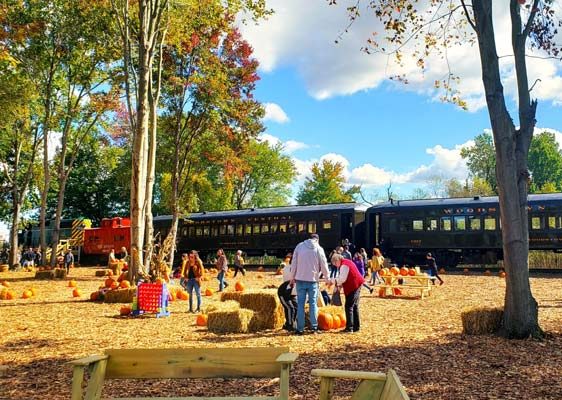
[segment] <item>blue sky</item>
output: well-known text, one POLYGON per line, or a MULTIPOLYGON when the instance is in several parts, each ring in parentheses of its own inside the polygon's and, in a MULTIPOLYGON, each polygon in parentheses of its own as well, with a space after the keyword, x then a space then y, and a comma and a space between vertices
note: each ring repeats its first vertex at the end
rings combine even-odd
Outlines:
MULTIPOLYGON (((386 56, 364 54, 360 50, 371 31, 382 31, 363 8, 363 16, 336 45, 334 41, 347 24, 345 9, 352 2, 340 0, 338 6, 328 6, 326 0, 267 0, 268 7, 275 9, 275 14, 258 25, 241 25, 242 34, 254 48, 254 55, 259 60, 261 80, 257 83, 256 98, 266 105, 266 131, 262 137, 267 141, 284 143, 287 154, 293 158, 299 172, 299 180, 294 186, 295 192, 309 172, 312 163, 326 158, 342 162, 346 168, 346 176, 351 184, 360 184, 371 198, 383 197, 390 181, 393 191, 407 198, 415 188, 426 189, 430 177, 466 179, 466 165, 459 155, 461 147, 471 145, 471 140, 490 126, 483 95, 478 52, 475 47, 465 46, 450 49, 448 54, 453 73, 461 77, 458 87, 471 107, 468 112, 438 100, 439 92, 434 89, 433 82, 442 78, 447 71, 442 60, 436 57, 426 60, 426 72, 422 75, 412 59, 407 58, 402 68, 397 66, 386 56), (410 85, 398 84, 389 80, 390 75, 405 73, 410 79, 410 85)), ((562 61, 532 58, 528 60, 529 82, 540 79, 531 94, 539 100, 537 127, 552 130, 562 146, 562 61)), ((499 56, 511 55, 508 18, 507 1, 494 2, 496 32, 499 56)), ((513 101, 515 93, 512 57, 501 57, 501 65, 505 91, 512 113, 516 109, 513 101)), ((562 5, 556 4, 557 11, 562 17, 562 5)), ((562 30, 558 37, 558 43, 562 43, 562 30)))

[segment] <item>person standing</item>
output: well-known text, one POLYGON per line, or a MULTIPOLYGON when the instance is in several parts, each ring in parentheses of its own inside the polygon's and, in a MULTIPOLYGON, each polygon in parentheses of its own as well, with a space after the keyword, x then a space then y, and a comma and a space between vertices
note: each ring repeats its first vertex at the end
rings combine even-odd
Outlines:
POLYGON ((279 287, 277 293, 284 310, 285 316, 285 323, 282 328, 290 332, 295 331, 295 327, 297 312, 297 308, 296 289, 295 285, 291 285, 291 272, 290 257, 283 269, 283 283, 279 287))
POLYGON ((349 245, 344 245, 343 248, 342 255, 345 259, 352 260, 352 254, 351 254, 349 245))
POLYGON ((66 251, 64 258, 64 265, 66 269, 67 275, 69 274, 71 266, 73 266, 74 262, 74 256, 70 248, 69 247, 66 251))
POLYGON ((228 270, 228 261, 224 253, 223 249, 218 249, 217 256, 216 267, 218 271, 217 279, 219 282, 219 292, 221 292, 228 286, 228 282, 225 280, 225 276, 228 270))
POLYGON ((298 244, 293 253, 290 275, 291 281, 291 285, 296 285, 297 295, 297 325, 296 334, 301 335, 304 333, 305 318, 305 302, 308 295, 311 328, 313 332, 318 332, 317 310, 318 312, 317 300, 319 292, 319 282, 321 274, 328 280, 329 274, 326 257, 323 249, 319 244, 319 236, 311 233, 310 238, 298 244))
POLYGON ((234 277, 236 277, 236 276, 239 271, 244 276, 245 276, 244 261, 241 250, 237 250, 237 251, 234 258, 234 264, 235 270, 234 277))
MULTIPOLYGON (((427 253, 426 255, 427 265, 429 269, 430 273, 431 276, 435 277, 440 281, 440 285, 444 285, 444 282, 439 275, 435 258, 432 255, 432 253, 427 253)), ((432 279, 432 283, 435 284, 434 279, 432 279)))
POLYGON ((184 286, 189 296, 189 313, 196 313, 200 312, 200 308, 202 302, 200 286, 200 282, 204 272, 204 269, 202 261, 198 255, 197 251, 192 250, 188 257, 187 253, 182 255, 182 265, 181 274, 182 286, 184 286), (197 298, 197 308, 193 311, 193 290, 197 298))
POLYGON ((377 248, 373 248, 373 255, 371 261, 371 279, 370 281, 371 285, 375 285, 377 283, 384 283, 380 277, 379 272, 382 268, 384 264, 384 258, 381 253, 381 251, 377 248))
POLYGON ((339 269, 339 273, 338 277, 332 280, 338 287, 343 287, 345 298, 345 303, 344 307, 346 316, 346 327, 344 332, 355 332, 359 331, 360 327, 359 304, 361 287, 365 281, 363 277, 353 262, 344 258, 340 255, 337 254, 332 257, 331 263, 339 269))
MULTIPOLYGON (((365 278, 365 265, 363 257, 360 252, 356 252, 352 260, 361 276, 365 278)), ((372 288, 365 283, 361 285, 368 289, 371 294, 373 293, 373 288, 372 288)))
POLYGON ((117 260, 123 261, 123 262, 127 261, 128 253, 126 248, 124 247, 122 247, 119 253, 115 256, 117 260))
POLYGON ((40 266, 42 263, 42 257, 41 252, 39 248, 36 248, 34 252, 34 265, 36 266, 40 266))

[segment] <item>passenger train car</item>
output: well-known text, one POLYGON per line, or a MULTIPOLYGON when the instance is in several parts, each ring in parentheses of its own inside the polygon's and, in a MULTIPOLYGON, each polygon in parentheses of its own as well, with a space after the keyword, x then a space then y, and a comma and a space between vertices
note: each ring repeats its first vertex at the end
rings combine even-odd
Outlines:
MULTIPOLYGON (((503 258, 499 203, 497 197, 484 197, 477 196, 470 198, 456 198, 392 201, 371 207, 366 211, 366 242, 369 247, 380 247, 384 255, 399 264, 424 264, 427 251, 434 253, 440 265, 453 267, 460 263, 467 264, 492 264, 503 258)), ((531 250, 550 250, 562 253, 562 193, 529 195, 528 200, 529 224, 529 246, 531 250)))

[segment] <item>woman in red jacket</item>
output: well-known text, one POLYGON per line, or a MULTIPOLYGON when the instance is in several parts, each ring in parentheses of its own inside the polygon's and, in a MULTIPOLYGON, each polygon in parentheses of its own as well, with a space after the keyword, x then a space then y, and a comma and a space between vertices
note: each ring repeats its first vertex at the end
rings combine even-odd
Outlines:
POLYGON ((339 274, 336 278, 332 280, 339 287, 343 287, 345 298, 346 327, 344 332, 357 332, 360 328, 359 305, 361 287, 365 281, 355 264, 350 260, 345 259, 342 255, 338 254, 332 255, 331 264, 339 269, 339 274))

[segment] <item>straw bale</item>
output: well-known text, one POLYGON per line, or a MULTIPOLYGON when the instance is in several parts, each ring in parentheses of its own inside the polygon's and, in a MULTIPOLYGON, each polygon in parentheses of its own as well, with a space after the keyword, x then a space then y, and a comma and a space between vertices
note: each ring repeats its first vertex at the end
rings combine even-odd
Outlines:
POLYGON ((95 275, 96 277, 100 277, 109 276, 110 274, 110 269, 104 269, 102 270, 97 270, 95 271, 95 275))
POLYGON ((503 308, 495 308, 487 307, 485 308, 479 308, 467 309, 461 313, 461 317, 463 328, 463 333, 470 335, 492 334, 498 331, 501 326, 503 315, 503 308))
MULTIPOLYGON (((223 302, 231 300, 237 301, 239 304, 241 298, 244 293, 245 292, 237 292, 234 291, 230 292, 222 292, 221 295, 220 300, 223 302)), ((248 308, 250 307, 245 307, 248 308)))
POLYGON ((65 279, 66 277, 66 270, 64 269, 57 269, 59 268, 52 270, 36 271, 35 275, 35 279, 65 279))
POLYGON ((219 333, 245 333, 249 332, 249 325, 251 320, 254 315, 254 311, 246 309, 236 309, 238 310, 224 311, 218 311, 210 312, 208 315, 207 327, 210 332, 219 333))
POLYGON ((240 304, 236 301, 232 300, 226 300, 228 301, 220 302, 214 302, 203 306, 202 313, 207 314, 211 312, 220 311, 231 311, 236 310, 240 308, 240 304))
POLYGON ((131 303, 133 300, 133 298, 136 294, 136 287, 132 287, 130 288, 118 289, 106 291, 105 295, 104 302, 109 303, 131 303))
POLYGON ((67 275, 67 273, 66 269, 62 268, 55 268, 54 271, 55 275, 55 279, 65 279, 67 275))
POLYGON ((250 323, 250 331, 253 332, 269 329, 279 329, 283 326, 284 320, 284 311, 277 295, 277 290, 264 289, 250 292, 243 292, 239 302, 241 307, 255 311, 255 314, 250 323))

